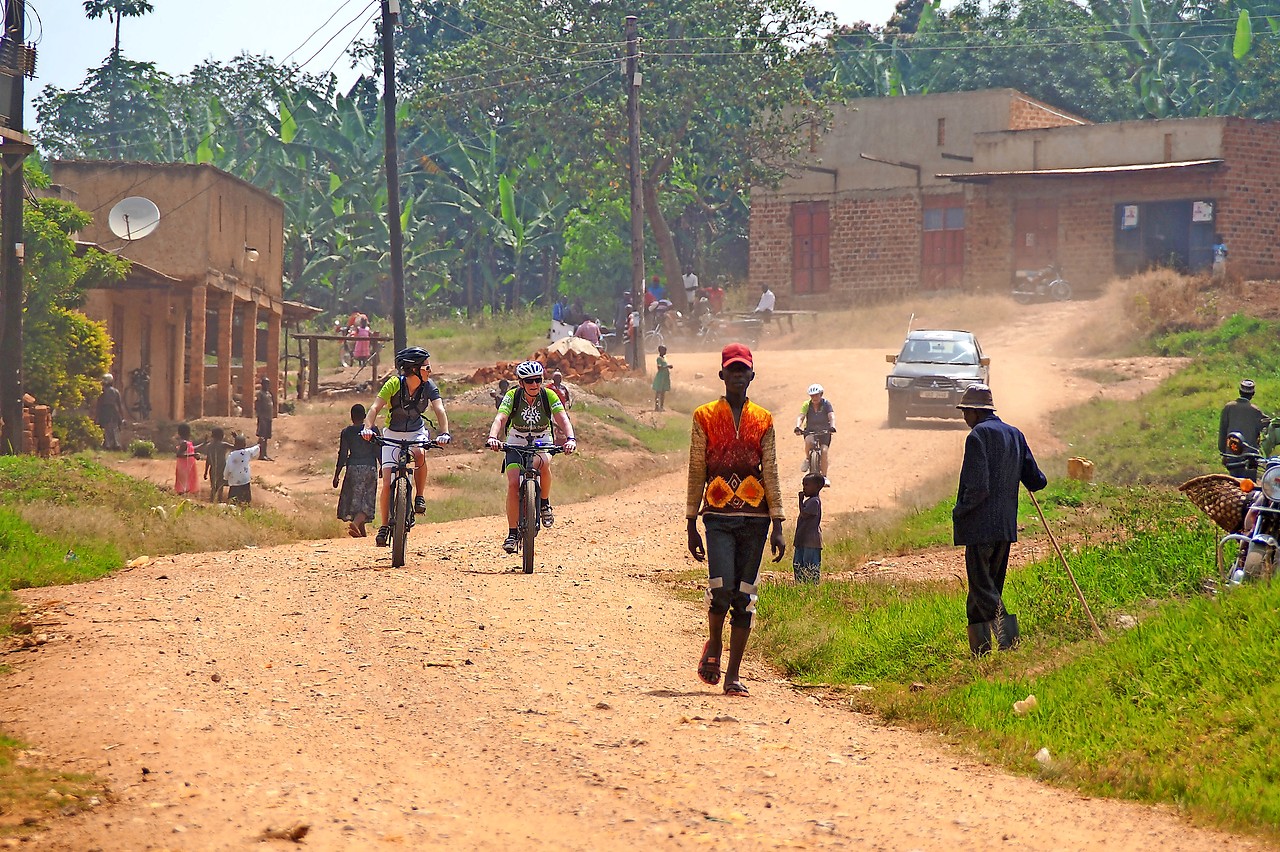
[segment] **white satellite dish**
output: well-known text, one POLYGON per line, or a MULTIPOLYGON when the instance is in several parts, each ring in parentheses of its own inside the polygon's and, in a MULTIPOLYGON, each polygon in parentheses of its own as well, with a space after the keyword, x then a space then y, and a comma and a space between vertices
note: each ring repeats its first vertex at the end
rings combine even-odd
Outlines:
POLYGON ((123 199, 112 208, 108 217, 109 229, 119 238, 130 241, 140 239, 152 233, 158 226, 160 219, 160 211, 155 203, 144 197, 135 196, 123 199))

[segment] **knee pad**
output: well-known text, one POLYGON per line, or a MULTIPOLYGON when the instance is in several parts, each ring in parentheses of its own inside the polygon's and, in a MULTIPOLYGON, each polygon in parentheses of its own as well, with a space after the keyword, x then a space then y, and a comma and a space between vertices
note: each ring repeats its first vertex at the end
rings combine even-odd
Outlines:
POLYGON ((731 622, 732 626, 752 627, 757 602, 756 585, 742 582, 737 590, 732 594, 731 605, 732 611, 731 622))
POLYGON ((708 587, 705 594, 705 602, 710 612, 721 614, 729 612, 733 604, 734 597, 732 590, 726 587, 723 578, 717 577, 710 577, 708 583, 708 587))

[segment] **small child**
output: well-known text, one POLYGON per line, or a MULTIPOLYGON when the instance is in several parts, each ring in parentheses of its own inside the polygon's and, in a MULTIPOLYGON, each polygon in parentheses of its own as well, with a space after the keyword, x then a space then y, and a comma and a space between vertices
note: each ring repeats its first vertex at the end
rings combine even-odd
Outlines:
POLYGON ((199 490, 199 480, 197 476, 196 455, 195 449, 191 439, 191 432, 189 424, 183 423, 177 426, 178 441, 175 452, 176 457, 175 474, 175 491, 178 495, 193 494, 199 490))
POLYGON ((265 443, 265 439, 251 447, 247 447, 247 440, 244 434, 237 433, 234 438, 234 449, 226 455, 225 477, 228 488, 228 502, 251 505, 251 483, 250 461, 261 456, 265 443))
POLYGON ((799 495, 799 512, 793 546, 793 572, 796 583, 816 584, 820 582, 821 549, 822 545, 820 528, 822 513, 820 492, 825 485, 825 478, 817 472, 806 475, 802 481, 802 490, 799 495))
POLYGON ((672 367, 666 360, 667 349, 666 345, 659 345, 657 349, 658 355, 656 361, 656 372, 652 384, 655 395, 655 411, 663 411, 665 406, 665 396, 671 389, 670 371, 672 367))
POLYGON ((220 427, 214 427, 211 431, 209 440, 196 447, 196 452, 204 455, 206 463, 204 473, 204 478, 209 481, 210 493, 210 502, 218 503, 223 502, 223 491, 226 486, 225 474, 227 453, 234 448, 224 440, 224 430, 220 427))
POLYGON ((364 440, 361 435, 367 411, 362 404, 357 403, 350 408, 351 424, 341 431, 336 467, 333 479, 333 487, 338 487, 341 470, 346 469, 337 509, 337 518, 348 522, 348 534, 353 537, 365 537, 367 533, 365 527, 368 520, 374 517, 378 486, 380 450, 374 442, 364 440))
POLYGON ((510 388, 511 382, 507 379, 503 378, 498 383, 497 390, 490 390, 490 394, 494 401, 495 409, 499 408, 503 398, 510 388))

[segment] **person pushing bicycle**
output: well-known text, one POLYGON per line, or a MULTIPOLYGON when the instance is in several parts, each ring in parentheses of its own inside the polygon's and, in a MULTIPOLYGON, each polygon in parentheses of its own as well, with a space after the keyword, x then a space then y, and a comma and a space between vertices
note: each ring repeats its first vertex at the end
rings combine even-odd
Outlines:
POLYGON ((824 389, 821 384, 815 383, 810 385, 807 391, 809 398, 803 404, 795 426, 795 434, 804 435, 806 458, 804 472, 811 473, 821 473, 827 486, 831 483, 827 480, 831 434, 836 433, 836 420, 832 404, 824 398, 824 389), (816 447, 820 448, 821 462, 821 471, 808 471, 808 455, 816 447))
MULTIPOLYGON (((365 440, 372 440, 378 413, 386 406, 388 410, 382 437, 404 441, 427 441, 430 436, 423 413, 429 409, 435 413, 441 430, 435 439, 438 444, 450 444, 448 418, 438 387, 427 376, 430 372, 430 353, 418 346, 397 351, 395 358, 396 374, 387 379, 367 413, 361 435, 365 440)), ((378 508, 381 525, 376 536, 376 546, 388 547, 390 536, 390 493, 392 477, 384 473, 379 486, 378 508)), ((411 451, 414 462, 414 514, 425 514, 426 506, 424 495, 427 478, 424 449, 414 446, 411 451)), ((399 448, 392 444, 384 444, 381 453, 381 465, 384 470, 396 467, 399 448)))
MULTIPOLYGON (((536 361, 524 361, 516 367, 517 386, 510 389, 503 397, 490 429, 486 444, 492 450, 501 452, 503 441, 499 436, 505 428, 508 443, 532 444, 551 442, 552 423, 564 436, 564 452, 571 455, 577 447, 573 427, 558 395, 544 384, 545 373, 543 365, 536 361)), ((507 450, 502 466, 508 482, 506 508, 509 530, 502 547, 508 554, 517 551, 519 508, 519 476, 523 461, 519 453, 507 450)), ((535 463, 540 473, 541 497, 539 512, 543 526, 550 527, 555 522, 550 500, 552 483, 550 455, 540 452, 535 463)))

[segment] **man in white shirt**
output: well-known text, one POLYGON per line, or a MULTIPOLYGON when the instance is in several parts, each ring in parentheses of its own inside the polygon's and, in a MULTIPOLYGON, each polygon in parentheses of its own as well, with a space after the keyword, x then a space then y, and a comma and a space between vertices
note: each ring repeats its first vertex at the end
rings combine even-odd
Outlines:
POLYGON ((760 299, 756 307, 754 312, 763 322, 767 324, 771 321, 771 317, 775 307, 776 300, 775 295, 770 288, 768 284, 763 284, 760 299))
POLYGON ((692 267, 688 265, 682 277, 685 299, 686 309, 691 311, 696 302, 697 292, 699 284, 697 276, 692 267))

